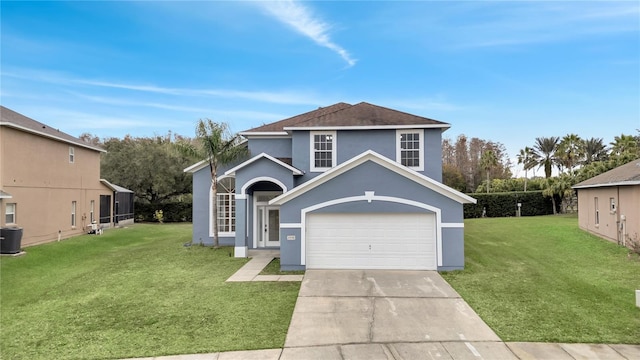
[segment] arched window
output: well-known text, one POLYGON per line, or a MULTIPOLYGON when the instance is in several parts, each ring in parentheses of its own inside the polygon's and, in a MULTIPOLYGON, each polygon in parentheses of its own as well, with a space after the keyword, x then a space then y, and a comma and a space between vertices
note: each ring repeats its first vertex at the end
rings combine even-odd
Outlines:
MULTIPOLYGON (((232 237, 235 230, 235 219, 236 215, 235 202, 235 178, 231 177, 224 177, 226 178, 219 179, 217 188, 218 220, 219 232, 221 236, 227 235, 232 237)), ((212 227, 212 233, 213 231, 213 225, 212 227)))

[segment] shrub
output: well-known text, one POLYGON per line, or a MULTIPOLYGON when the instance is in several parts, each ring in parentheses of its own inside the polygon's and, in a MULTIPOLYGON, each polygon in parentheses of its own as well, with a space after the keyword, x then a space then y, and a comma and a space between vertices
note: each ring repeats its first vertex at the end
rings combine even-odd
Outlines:
POLYGON ((192 222, 192 201, 183 201, 181 202, 168 202, 159 204, 135 203, 135 213, 136 221, 145 222, 152 222, 157 220, 155 216, 157 211, 162 211, 162 222, 192 222))
POLYGON ((551 198, 543 196, 542 191, 519 191, 515 192, 493 193, 473 193, 468 195, 477 199, 477 204, 464 204, 464 218, 477 218, 482 217, 483 209, 486 209, 486 217, 501 217, 516 216, 517 210, 517 204, 521 202, 521 216, 532 216, 553 214, 553 207, 551 198))

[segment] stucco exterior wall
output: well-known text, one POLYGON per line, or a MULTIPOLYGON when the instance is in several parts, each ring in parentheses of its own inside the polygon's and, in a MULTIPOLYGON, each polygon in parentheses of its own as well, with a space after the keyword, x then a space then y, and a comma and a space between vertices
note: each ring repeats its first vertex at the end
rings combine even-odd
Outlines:
POLYGON ((15 225, 23 228, 22 246, 27 246, 52 241, 61 238, 65 238, 87 232, 90 223, 91 201, 94 200, 94 213, 95 219, 99 218, 100 195, 112 195, 112 191, 100 182, 100 152, 3 126, 0 135, 1 168, 0 173, 0 187, 13 198, 1 200, 1 209, 0 226, 13 225, 5 223, 6 203, 16 203, 16 220, 15 225), (72 202, 76 201, 76 227, 71 225, 72 202), (69 159, 69 147, 73 147, 74 155, 73 164, 69 159))
MULTIPOLYGON (((373 162, 367 162, 283 204, 280 209, 280 219, 282 224, 299 224, 303 222, 301 210, 326 201, 364 195, 366 191, 373 191, 376 196, 387 196, 409 201, 413 201, 429 205, 439 210, 441 215, 441 223, 463 223, 463 213, 461 204, 389 170, 373 162)), ((314 212, 345 213, 402 213, 433 212, 428 210, 404 203, 381 201, 374 201, 370 202, 363 200, 334 205, 316 210, 314 212)), ((463 228, 447 228, 442 231, 443 270, 461 269, 464 265, 463 228)), ((301 229, 294 227, 281 226, 281 264, 283 269, 296 269, 301 267, 301 229)))
POLYGON ((578 189, 578 207, 579 227, 590 232, 609 240, 616 242, 620 241, 618 231, 623 214, 625 219, 626 232, 631 239, 636 233, 640 240, 640 205, 640 185, 635 186, 616 186, 578 189), (599 222, 596 221, 596 197, 598 201, 599 222), (615 212, 611 208, 611 198, 615 202, 616 206, 615 212))
POLYGON ((250 153, 255 155, 265 153, 276 158, 292 158, 292 138, 269 138, 265 139, 259 138, 253 138, 248 141, 248 146, 250 153))

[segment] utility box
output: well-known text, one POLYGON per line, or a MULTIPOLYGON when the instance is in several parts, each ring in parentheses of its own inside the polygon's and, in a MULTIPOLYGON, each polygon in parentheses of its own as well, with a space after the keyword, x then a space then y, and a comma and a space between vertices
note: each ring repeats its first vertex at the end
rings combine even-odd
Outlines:
POLYGON ((0 253, 5 254, 15 254, 20 253, 22 234, 23 236, 23 228, 17 227, 8 227, 4 228, 0 228, 0 253))

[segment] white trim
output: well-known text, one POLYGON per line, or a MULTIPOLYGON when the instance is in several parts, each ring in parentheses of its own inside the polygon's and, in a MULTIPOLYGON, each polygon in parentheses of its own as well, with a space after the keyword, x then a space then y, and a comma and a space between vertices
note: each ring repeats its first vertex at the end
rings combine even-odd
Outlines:
POLYGON ((310 152, 309 150, 310 162, 310 172, 324 172, 336 166, 337 164, 337 131, 310 131, 309 134, 310 152), (315 167, 315 143, 314 139, 315 135, 331 135, 332 139, 332 148, 331 152, 332 162, 332 167, 315 167))
POLYGON ((464 228, 464 223, 441 223, 442 228, 464 228))
POLYGON ((435 230, 436 234, 436 242, 435 242, 437 258, 437 266, 443 266, 442 249, 441 209, 428 204, 422 203, 412 200, 402 198, 387 196, 378 196, 370 192, 365 192, 365 195, 348 197, 330 200, 322 203, 316 204, 301 210, 302 231, 301 232, 301 254, 300 252, 301 265, 306 265, 306 219, 307 213, 326 207, 349 202, 365 201, 369 202, 374 201, 378 201, 398 203, 421 208, 435 213, 436 226, 435 230))
POLYGON ((596 188, 602 187, 623 186, 627 186, 640 185, 640 181, 621 181, 617 182, 609 183, 604 183, 589 185, 576 185, 571 188, 575 189, 579 189, 596 188))
POLYGON ((248 247, 246 246, 235 246, 234 249, 234 257, 237 258, 246 258, 248 254, 248 247))
POLYGON ((302 175, 305 173, 298 169, 297 169, 292 166, 285 163, 263 152, 260 154, 226 171, 223 175, 228 175, 235 176, 235 172, 240 169, 251 164, 256 161, 263 158, 267 159, 291 171, 292 171, 293 175, 302 175))
POLYGON ((311 190, 336 177, 368 161, 374 162, 402 176, 453 200, 462 204, 467 203, 476 203, 477 200, 467 195, 447 186, 385 157, 371 150, 369 150, 357 156, 302 184, 274 199, 269 204, 281 205, 289 201, 306 192, 311 190))
POLYGON ((423 171, 424 169, 425 160, 424 137, 424 129, 405 129, 401 130, 396 130, 396 161, 402 165, 401 156, 401 151, 409 149, 401 149, 401 136, 404 134, 419 134, 419 150, 418 148, 419 156, 419 166, 415 167, 406 166, 416 171, 423 171))
POLYGON ((75 148, 73 146, 69 146, 69 163, 71 164, 75 163, 75 148))
POLYGON ((298 126, 286 127, 282 128, 287 131, 301 130, 312 131, 342 130, 363 130, 386 129, 414 129, 421 128, 419 129, 440 128, 447 129, 451 127, 451 125, 446 123, 441 124, 425 124, 403 125, 389 125, 357 126, 314 126, 304 127, 298 126))
POLYGON ((300 223, 281 223, 280 226, 281 230, 283 228, 302 228, 302 224, 300 223))
POLYGON ((239 135, 247 137, 250 136, 262 137, 263 136, 289 136, 289 133, 285 131, 281 131, 261 132, 253 132, 247 131, 245 132, 240 132, 239 135))
POLYGON ((247 195, 245 194, 236 194, 236 200, 245 200, 247 199, 247 195))
MULTIPOLYGON (((262 177, 257 177, 249 180, 242 186, 241 191, 239 195, 246 196, 246 190, 252 185, 258 182, 263 181, 267 181, 272 182, 276 184, 282 188, 283 193, 287 192, 287 188, 280 180, 270 177, 264 176, 260 176, 262 177)), ((237 187, 236 189, 236 194, 237 192, 237 187)))
POLYGON ((184 169, 183 172, 185 172, 194 173, 205 167, 209 165, 208 159, 206 159, 198 162, 184 169))
POLYGON ((78 139, 77 138, 77 142, 66 139, 59 137, 43 132, 38 131, 22 126, 15 124, 11 122, 4 122, 0 121, 0 126, 6 126, 21 130, 27 132, 35 134, 52 139, 59 141, 88 149, 95 151, 106 153, 107 150, 92 146, 88 144, 83 144, 82 140, 78 139))

